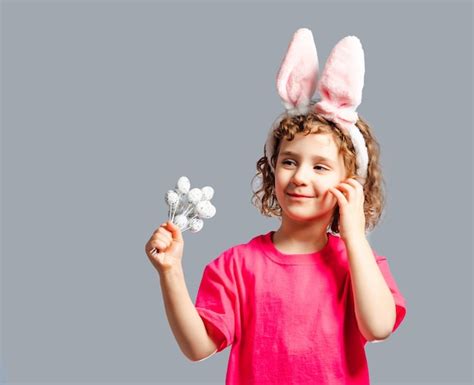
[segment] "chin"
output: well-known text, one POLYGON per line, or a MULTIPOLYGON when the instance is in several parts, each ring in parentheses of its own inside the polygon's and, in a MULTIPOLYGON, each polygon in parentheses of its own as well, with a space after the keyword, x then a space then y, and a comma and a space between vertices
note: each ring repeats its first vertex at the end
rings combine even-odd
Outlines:
POLYGON ((315 212, 309 213, 308 214, 308 210, 299 210, 301 211, 295 210, 285 210, 284 212, 286 216, 287 217, 292 220, 299 221, 305 221, 317 219, 317 218, 321 215, 315 212))
POLYGON ((287 216, 293 220, 300 221, 305 221, 316 220, 326 216, 330 213, 332 215, 334 211, 334 207, 327 207, 321 208, 317 210, 313 210, 309 211, 310 210, 303 208, 299 208, 293 209, 295 208, 287 209, 283 210, 287 216))

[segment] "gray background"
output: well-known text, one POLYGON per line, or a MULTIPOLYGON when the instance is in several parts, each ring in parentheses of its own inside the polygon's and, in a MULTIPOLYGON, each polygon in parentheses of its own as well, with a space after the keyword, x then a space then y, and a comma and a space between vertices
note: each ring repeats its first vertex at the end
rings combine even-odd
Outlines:
POLYGON ((275 76, 294 30, 304 26, 313 30, 322 71, 331 48, 346 35, 358 35, 365 50, 366 71, 363 99, 358 112, 370 122, 381 145, 388 200, 384 220, 369 238, 373 249, 387 257, 394 276, 407 301, 407 318, 386 342, 366 345, 372 383, 471 383, 472 331, 472 10, 471 2, 334 3, 188 3, 95 1, 79 2, 8 1, 2 3, 2 153, 1 378, 6 384, 73 383, 224 383, 230 347, 205 361, 193 364, 181 353, 167 322, 158 276, 143 250, 154 229, 168 217, 164 194, 183 174, 190 178, 192 187, 214 186, 217 213, 197 235, 185 231, 184 267, 190 296, 194 300, 205 265, 230 246, 247 241, 253 236, 278 228, 278 220, 263 217, 250 203, 252 178, 271 122, 284 110, 275 88, 275 76))

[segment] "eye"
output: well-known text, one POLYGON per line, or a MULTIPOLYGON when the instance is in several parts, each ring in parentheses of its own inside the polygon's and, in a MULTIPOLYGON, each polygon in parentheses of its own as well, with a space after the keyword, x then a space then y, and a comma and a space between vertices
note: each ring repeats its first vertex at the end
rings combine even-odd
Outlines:
POLYGON ((320 166, 315 166, 315 168, 319 168, 318 167, 322 170, 328 170, 324 167, 320 166))
MULTIPOLYGON (((288 160, 283 160, 282 163, 283 164, 287 165, 286 164, 290 165, 295 162, 292 161, 287 159, 288 160)), ((318 169, 319 170, 324 171, 328 171, 328 169, 319 165, 318 165, 314 167, 318 169)))

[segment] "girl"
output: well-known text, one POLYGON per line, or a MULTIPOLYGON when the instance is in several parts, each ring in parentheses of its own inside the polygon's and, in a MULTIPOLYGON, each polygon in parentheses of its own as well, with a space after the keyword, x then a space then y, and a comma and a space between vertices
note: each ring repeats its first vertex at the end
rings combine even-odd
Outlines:
POLYGON ((365 235, 376 226, 383 208, 382 177, 379 162, 379 147, 369 126, 355 111, 361 100, 364 72, 364 54, 359 40, 354 36, 346 36, 333 48, 318 84, 318 60, 311 30, 301 28, 294 35, 277 77, 277 90, 287 110, 272 125, 264 149, 264 155, 257 163, 257 173, 262 183, 251 200, 264 215, 281 218, 281 227, 226 250, 205 267, 195 302, 191 301, 185 284, 182 266, 183 239, 179 228, 170 222, 163 224, 152 236, 144 249, 158 271, 168 320, 179 345, 185 355, 193 361, 201 361, 231 345, 225 384, 259 385, 270 384, 370 384, 365 348, 365 343, 385 340, 396 330, 406 314, 405 301, 390 271, 387 259, 372 250, 365 235), (317 87, 321 96, 318 101, 310 100, 317 87))

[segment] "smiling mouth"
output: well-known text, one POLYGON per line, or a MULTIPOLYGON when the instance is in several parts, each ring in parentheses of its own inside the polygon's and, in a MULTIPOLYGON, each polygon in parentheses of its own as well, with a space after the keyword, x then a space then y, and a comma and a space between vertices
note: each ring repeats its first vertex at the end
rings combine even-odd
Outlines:
POLYGON ((294 195, 287 193, 287 194, 290 198, 303 199, 310 199, 315 197, 304 196, 300 195, 294 195))

